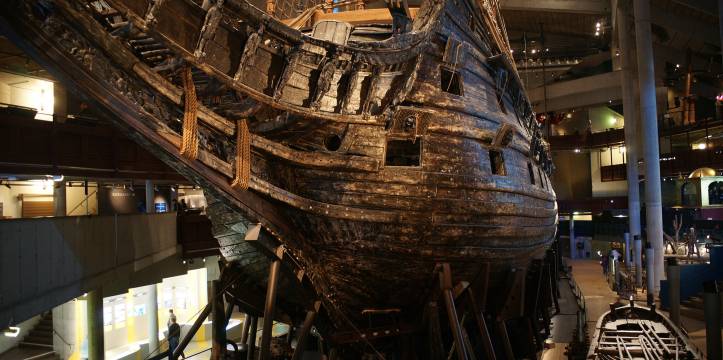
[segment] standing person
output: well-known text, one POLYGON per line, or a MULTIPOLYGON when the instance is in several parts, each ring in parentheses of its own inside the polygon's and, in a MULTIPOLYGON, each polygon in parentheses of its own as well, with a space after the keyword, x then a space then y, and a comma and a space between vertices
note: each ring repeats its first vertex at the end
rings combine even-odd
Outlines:
POLYGON ((169 328, 172 322, 176 322, 176 316, 173 311, 173 309, 169 309, 169 317, 167 323, 167 325, 169 328))
POLYGON ((601 264, 603 269, 603 274, 606 275, 608 274, 609 256, 608 252, 606 251, 603 255, 601 260, 601 264))
MULTIPOLYGON (((176 322, 175 315, 169 318, 168 332, 169 352, 169 360, 173 360, 173 353, 179 344, 180 338, 180 331, 181 331, 180 327, 176 322)), ((182 357, 185 359, 185 356, 182 357)))

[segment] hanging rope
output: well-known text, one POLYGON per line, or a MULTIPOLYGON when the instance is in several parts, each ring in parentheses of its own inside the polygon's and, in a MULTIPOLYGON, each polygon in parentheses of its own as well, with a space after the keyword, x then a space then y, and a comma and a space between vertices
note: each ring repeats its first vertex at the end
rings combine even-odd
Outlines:
POLYGON ((197 112, 198 106, 195 88, 192 75, 191 66, 185 66, 181 75, 182 79, 185 96, 183 124, 182 139, 180 154, 191 160, 196 160, 198 153, 198 125, 197 112))
POLYGON ((235 173, 231 186, 238 189, 247 190, 250 182, 250 164, 251 160, 250 141, 250 135, 246 119, 237 119, 236 142, 235 173))

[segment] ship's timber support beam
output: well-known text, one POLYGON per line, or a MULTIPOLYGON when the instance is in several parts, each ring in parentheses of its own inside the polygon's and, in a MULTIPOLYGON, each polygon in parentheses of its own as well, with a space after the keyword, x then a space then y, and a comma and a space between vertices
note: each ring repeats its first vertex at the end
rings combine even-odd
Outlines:
POLYGON ((465 360, 470 359, 464 338, 462 325, 460 324, 455 305, 455 297, 453 292, 452 277, 449 263, 443 263, 439 265, 441 268, 439 273, 440 287, 445 302, 447 314, 449 319, 450 326, 454 340, 455 346, 455 351, 459 360, 465 360))
POLYGON ((255 360, 256 358, 255 354, 256 350, 256 337, 258 321, 258 317, 252 316, 250 320, 250 335, 248 340, 247 351, 247 360, 255 360))
POLYGON ((474 317, 481 339, 482 347, 484 351, 485 358, 489 360, 496 360, 494 349, 487 324, 483 314, 479 308, 476 298, 471 287, 467 287, 466 290, 467 299, 474 317))
POLYGON ((299 332, 297 340, 297 346, 293 353, 292 360, 301 360, 303 356, 304 349, 306 344, 308 335, 310 332, 316 318, 318 312, 320 308, 321 302, 317 300, 314 304, 312 309, 308 310, 303 324, 299 332))
POLYGON ((245 313, 244 322, 241 335, 240 344, 244 345, 248 343, 249 333, 250 331, 251 315, 247 313, 245 313))
POLYGON ((211 284, 212 293, 213 298, 211 299, 212 309, 212 343, 211 360, 218 360, 222 358, 226 350, 226 318, 224 308, 223 293, 223 286, 221 280, 214 280, 211 284))
POLYGON ((263 318, 263 324, 260 348, 260 360, 266 360, 270 359, 270 351, 273 322, 276 305, 277 289, 279 277, 279 271, 284 251, 282 247, 279 247, 276 254, 277 259, 272 260, 269 270, 269 277, 267 285, 267 290, 263 318))
POLYGON ((172 354, 172 359, 178 359, 184 350, 203 323, 206 318, 208 317, 211 312, 212 308, 212 304, 208 303, 203 309, 196 319, 184 338, 179 342, 179 344, 172 354))
POLYGON ((285 247, 279 244, 277 240, 263 228, 262 224, 257 224, 247 230, 244 240, 250 242, 255 248, 263 253, 272 261, 280 260, 280 267, 281 275, 298 281, 290 283, 298 285, 298 290, 302 296, 309 300, 308 303, 312 305, 317 297, 315 291, 313 291, 310 283, 308 283, 305 271, 289 256, 283 256, 286 251, 285 247))
POLYGON ((226 301, 225 316, 225 325, 223 326, 228 326, 230 320, 233 313, 233 308, 234 310, 235 305, 232 299, 233 298, 227 297, 226 301))
MULTIPOLYGON (((275 239, 267 234, 261 225, 259 224, 249 228, 243 240, 253 243, 254 247, 262 251, 271 261, 269 268, 269 276, 263 312, 263 324, 260 348, 260 359, 270 359, 270 348, 272 331, 276 308, 277 287, 281 276, 297 280, 290 283, 296 285, 295 291, 301 294, 306 299, 315 299, 316 295, 306 280, 305 273, 290 256, 285 256, 287 250, 283 245, 279 245, 275 239)), ((310 300, 309 303, 313 303, 306 317, 299 339, 304 340, 308 334, 321 305, 320 301, 310 300)), ((249 351, 252 351, 251 344, 249 344, 249 351)), ((298 346, 302 346, 303 352, 303 346, 300 341, 298 346)), ((255 339, 254 332, 250 332, 255 339)), ((252 321, 251 326, 255 326, 252 321)))
POLYGON ((514 269, 509 273, 507 282, 508 286, 505 292, 507 300, 497 317, 497 333, 503 348, 504 357, 510 359, 515 359, 515 353, 512 346, 507 322, 513 319, 520 319, 524 314, 524 307, 525 281, 526 269, 514 269))
POLYGON ((428 351, 430 359, 440 359, 444 357, 444 351, 439 316, 439 312, 437 302, 432 301, 426 305, 428 329, 427 328, 428 344, 428 351))

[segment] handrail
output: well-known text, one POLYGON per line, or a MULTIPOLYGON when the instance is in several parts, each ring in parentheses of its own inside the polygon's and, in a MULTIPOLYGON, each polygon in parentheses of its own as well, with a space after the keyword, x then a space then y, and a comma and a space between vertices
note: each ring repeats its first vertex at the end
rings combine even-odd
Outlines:
POLYGON ((72 215, 72 214, 77 208, 81 206, 84 201, 86 201, 86 213, 88 210, 88 205, 87 201, 89 198, 91 196, 97 193, 97 189, 95 190, 84 197, 73 209, 68 212, 67 213, 68 216, 72 215))
POLYGON ((54 335, 57 335, 63 343, 69 346, 72 351, 73 344, 68 343, 60 333, 58 333, 53 327, 53 331, 54 335))

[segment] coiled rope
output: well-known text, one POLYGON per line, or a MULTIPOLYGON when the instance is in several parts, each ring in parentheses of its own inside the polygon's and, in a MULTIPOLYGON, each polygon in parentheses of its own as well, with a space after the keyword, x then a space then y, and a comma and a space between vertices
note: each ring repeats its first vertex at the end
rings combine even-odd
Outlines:
POLYGON ((180 151, 181 155, 191 160, 197 159, 199 142, 198 137, 198 123, 197 114, 198 106, 195 86, 193 81, 191 65, 184 68, 181 76, 185 95, 184 100, 184 111, 183 124, 182 139, 180 151))
POLYGON ((243 190, 247 190, 250 182, 250 165, 251 161, 250 140, 250 134, 246 119, 240 119, 236 121, 236 146, 235 171, 234 178, 231 184, 232 187, 243 190))

